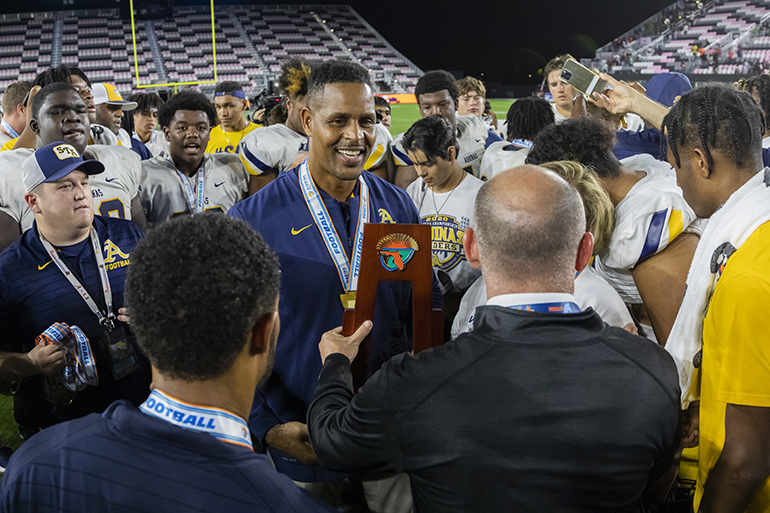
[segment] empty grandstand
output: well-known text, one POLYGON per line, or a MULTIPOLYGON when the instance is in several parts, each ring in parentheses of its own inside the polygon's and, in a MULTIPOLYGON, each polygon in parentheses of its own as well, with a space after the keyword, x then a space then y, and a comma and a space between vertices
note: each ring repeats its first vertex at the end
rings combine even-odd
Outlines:
POLYGON ((770 65, 770 41, 768 30, 770 23, 770 0, 722 0, 706 2, 681 0, 652 17, 614 41, 598 49, 594 59, 584 59, 584 63, 623 78, 647 78, 654 74, 669 71, 676 71, 700 76, 704 79, 729 80, 736 74, 757 74, 770 65))
MULTIPOLYGON (((211 13, 206 7, 176 7, 172 18, 161 20, 137 20, 135 24, 137 50, 135 66, 131 21, 120 18, 119 9, 108 9, 0 15, 0 93, 15 80, 31 80, 41 71, 61 63, 81 67, 93 81, 114 81, 124 96, 136 90, 137 64, 140 85, 214 80, 214 52, 212 46, 211 13)), ((343 57, 360 62, 370 70, 375 88, 381 92, 406 92, 412 90, 422 71, 391 45, 349 6, 339 5, 284 6, 280 5, 215 6, 216 73, 219 81, 234 80, 244 84, 246 92, 259 93, 279 74, 281 60, 295 56, 317 59, 343 57)), ((205 84, 198 87, 206 93, 213 89, 213 84, 205 84)))

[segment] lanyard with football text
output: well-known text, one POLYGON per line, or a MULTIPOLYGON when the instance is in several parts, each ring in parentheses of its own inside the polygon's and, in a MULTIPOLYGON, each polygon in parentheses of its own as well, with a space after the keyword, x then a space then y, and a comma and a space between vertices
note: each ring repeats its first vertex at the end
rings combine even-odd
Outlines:
POLYGON ((328 251, 334 262, 346 293, 354 292, 357 288, 361 258, 364 225, 369 222, 370 216, 368 187, 363 178, 359 176, 360 190, 360 202, 352 257, 349 261, 342 242, 309 172, 307 159, 299 166, 299 180, 303 195, 314 221, 320 232, 328 251))
POLYGON ((9 123, 3 119, 0 119, 0 126, 10 135, 12 139, 18 138, 19 134, 11 127, 9 123))
POLYGON ((529 140, 523 139, 516 139, 511 142, 514 146, 518 146, 524 148, 531 149, 533 146, 533 142, 529 140))
POLYGON ((196 191, 194 193, 192 188, 186 175, 185 175, 177 169, 176 171, 182 183, 188 205, 191 213, 199 213, 204 211, 205 207, 205 184, 206 178, 205 161, 196 173, 196 191))
POLYGON ((247 447, 253 450, 253 446, 247 424, 243 419, 228 411, 218 408, 189 404, 176 399, 155 388, 146 400, 139 408, 145 414, 161 419, 179 427, 194 431, 207 433, 224 442, 247 447))
POLYGON ((111 288, 107 271, 96 229, 92 225, 90 235, 91 242, 98 269, 106 306, 106 315, 100 309, 90 294, 70 270, 58 254, 57 250, 40 234, 40 238, 43 245, 52 260, 65 277, 80 295, 94 314, 98 317, 100 325, 104 325, 108 332, 114 329, 115 316, 113 312, 113 305, 111 288))
POLYGON ((508 306, 507 308, 518 310, 533 312, 552 313, 578 313, 582 312, 581 308, 574 302, 553 302, 549 303, 536 303, 516 305, 508 306))

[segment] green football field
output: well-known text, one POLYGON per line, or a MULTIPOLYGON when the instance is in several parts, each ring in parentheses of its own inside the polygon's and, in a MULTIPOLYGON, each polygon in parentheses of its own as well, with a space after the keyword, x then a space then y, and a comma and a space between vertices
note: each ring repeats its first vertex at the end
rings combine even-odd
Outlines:
MULTIPOLYGON (((391 133, 394 137, 399 134, 406 131, 414 122, 420 119, 419 110, 417 104, 391 104, 392 121, 391 122, 391 133)), ((491 105, 497 116, 499 122, 504 120, 510 105, 515 101, 512 99, 500 99, 498 100, 489 100, 491 105)))

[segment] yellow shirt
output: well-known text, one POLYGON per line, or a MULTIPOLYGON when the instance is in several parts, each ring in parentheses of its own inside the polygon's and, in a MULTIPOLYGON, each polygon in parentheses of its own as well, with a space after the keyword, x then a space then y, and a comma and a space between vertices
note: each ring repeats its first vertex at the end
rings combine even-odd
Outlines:
POLYGON ((255 124, 250 121, 246 128, 240 131, 234 132, 225 132, 220 125, 214 128, 210 132, 210 138, 206 149, 206 153, 236 153, 240 142, 243 137, 262 125, 255 124))
MULTIPOLYGON (((767 312, 767 306, 770 302, 770 221, 760 226, 729 259, 717 284, 704 322, 701 376, 700 430, 700 451, 698 478, 694 506, 698 510, 703 493, 703 486, 720 455, 725 439, 725 412, 727 403, 761 407, 770 407, 770 316, 767 312)), ((747 509, 747 513, 770 512, 770 478, 764 484, 747 509)))
POLYGON ((14 146, 18 140, 18 137, 6 142, 0 149, 0 151, 4 151, 13 150, 14 146))

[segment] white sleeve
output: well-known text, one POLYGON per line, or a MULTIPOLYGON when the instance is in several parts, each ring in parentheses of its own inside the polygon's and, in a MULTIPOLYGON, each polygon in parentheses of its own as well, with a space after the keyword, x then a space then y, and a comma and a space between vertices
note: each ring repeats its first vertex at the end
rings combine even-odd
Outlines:
POLYGON ((451 330, 451 338, 455 339, 461 334, 467 332, 472 331, 476 308, 485 305, 487 300, 487 294, 486 285, 483 276, 480 276, 468 289, 463 296, 459 308, 458 312, 453 322, 451 330))
POLYGON ((378 167, 390 157, 391 149, 391 137, 386 127, 380 123, 375 125, 376 140, 371 153, 365 163, 364 169, 367 170, 378 167))
POLYGON ((406 152, 403 147, 402 141, 404 133, 402 133, 394 140, 391 146, 392 153, 394 162, 398 166, 409 166, 413 165, 406 152))
POLYGON ((654 197, 650 197, 649 202, 643 212, 637 214, 633 212, 623 218, 619 215, 618 224, 613 233, 609 248, 602 256, 602 261, 606 266, 617 269, 631 270, 638 264, 660 252, 684 230, 694 219, 694 214, 681 196, 671 193, 661 193, 654 197))
POLYGON ((240 143, 238 153, 245 169, 249 174, 257 176, 269 172, 280 172, 283 166, 282 161, 285 151, 285 140, 268 127, 261 127, 256 129, 246 136, 240 143))

